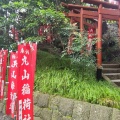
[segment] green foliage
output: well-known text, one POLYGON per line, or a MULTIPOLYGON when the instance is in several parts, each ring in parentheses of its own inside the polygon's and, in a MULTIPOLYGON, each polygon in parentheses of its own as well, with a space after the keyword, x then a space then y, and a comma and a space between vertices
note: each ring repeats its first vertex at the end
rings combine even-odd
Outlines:
POLYGON ((38 55, 37 62, 37 66, 35 82, 35 89, 36 91, 40 91, 44 93, 48 93, 50 94, 63 96, 65 97, 79 100, 96 104, 105 105, 105 106, 114 107, 120 109, 120 89, 113 86, 109 83, 106 81, 96 81, 95 74, 95 69, 91 67, 87 67, 83 65, 71 64, 71 60, 67 58, 60 58, 58 57, 45 52, 39 51, 37 57, 38 55), (84 66, 86 69, 86 71, 84 71, 84 78, 83 76, 83 72, 82 70, 84 66))
MULTIPOLYGON (((94 55, 96 51, 95 50, 94 48, 93 50, 93 44, 94 46, 97 41, 96 39, 93 39, 91 43, 89 43, 88 38, 88 33, 84 32, 85 33, 74 32, 74 39, 72 45, 70 49, 73 51, 72 54, 69 55, 70 58, 72 62, 78 65, 80 64, 81 66, 81 64, 85 66, 93 66, 91 67, 95 66, 95 60, 96 60, 94 55), (88 44, 92 44, 92 48, 91 52, 88 51, 87 46, 88 44)), ((65 50, 63 53, 63 56, 67 55, 68 56, 67 52, 65 50)))
POLYGON ((103 35, 103 44, 102 45, 103 49, 102 47, 103 57, 103 61, 108 61, 106 62, 110 61, 113 61, 114 57, 117 61, 117 57, 119 57, 119 45, 118 30, 118 25, 115 23, 108 23, 108 28, 107 32, 103 35))
MULTIPOLYGON (((45 40, 45 38, 38 35, 38 30, 41 25, 51 25, 51 32, 53 35, 53 39, 55 35, 56 36, 61 36, 60 30, 61 32, 62 30, 62 28, 69 24, 68 20, 65 17, 61 10, 61 8, 59 5, 59 10, 60 11, 56 10, 56 7, 53 1, 47 0, 26 0, 15 0, 11 2, 9 1, 1 1, 0 4, 1 4, 0 13, 2 14, 0 17, 0 27, 4 33, 2 36, 5 40, 5 41, 8 45, 8 42, 6 41, 10 41, 9 45, 8 46, 15 41, 11 39, 8 35, 9 29, 10 29, 10 25, 12 25, 18 30, 20 39, 23 38, 24 40, 31 41, 41 41, 45 40)), ((46 36, 48 32, 49 31, 46 31, 46 36)), ((2 39, 1 40, 2 42, 2 39)))

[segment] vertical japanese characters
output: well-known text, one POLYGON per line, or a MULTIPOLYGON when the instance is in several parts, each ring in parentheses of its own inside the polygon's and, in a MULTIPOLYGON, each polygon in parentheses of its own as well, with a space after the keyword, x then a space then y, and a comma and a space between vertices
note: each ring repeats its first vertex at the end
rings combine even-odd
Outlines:
POLYGON ((18 73, 18 53, 16 52, 11 52, 10 55, 10 64, 9 68, 8 83, 9 81, 8 87, 7 98, 6 105, 7 103, 6 108, 6 113, 7 115, 11 115, 11 116, 13 119, 15 114, 16 116, 16 109, 17 95, 17 87, 18 73))
POLYGON ((36 44, 32 43, 30 44, 22 44, 18 46, 18 57, 19 71, 18 88, 19 92, 18 90, 18 112, 17 116, 18 120, 33 120, 33 92, 34 76, 35 69, 36 55, 36 44))
MULTIPOLYGON (((18 45, 18 51, 16 52, 11 52, 10 55, 10 64, 8 78, 8 89, 6 107, 6 114, 12 116, 10 117, 14 118, 16 114, 17 117, 17 120, 33 120, 33 96, 34 78, 36 64, 36 60, 37 44, 35 43, 23 43, 18 45)), ((1 57, 0 59, 1 61, 1 57)))

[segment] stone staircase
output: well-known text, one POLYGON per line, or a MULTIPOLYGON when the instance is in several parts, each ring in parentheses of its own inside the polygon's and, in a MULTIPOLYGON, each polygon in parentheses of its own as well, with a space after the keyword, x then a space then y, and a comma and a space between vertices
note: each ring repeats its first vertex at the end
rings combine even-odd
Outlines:
POLYGON ((102 73, 103 78, 108 80, 112 82, 116 85, 120 87, 120 64, 102 64, 103 68, 102 73))

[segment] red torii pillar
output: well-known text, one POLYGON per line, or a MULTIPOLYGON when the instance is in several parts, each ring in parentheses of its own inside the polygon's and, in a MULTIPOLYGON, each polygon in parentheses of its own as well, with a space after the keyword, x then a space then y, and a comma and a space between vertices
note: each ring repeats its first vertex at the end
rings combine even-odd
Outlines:
POLYGON ((97 56, 97 66, 99 69, 102 65, 102 14, 101 14, 99 9, 103 8, 102 7, 102 4, 99 5, 98 14, 99 14, 98 17, 98 35, 97 48, 97 53, 98 51, 97 56))
POLYGON ((83 17, 83 8, 81 8, 80 13, 80 32, 82 33, 84 30, 83 17))

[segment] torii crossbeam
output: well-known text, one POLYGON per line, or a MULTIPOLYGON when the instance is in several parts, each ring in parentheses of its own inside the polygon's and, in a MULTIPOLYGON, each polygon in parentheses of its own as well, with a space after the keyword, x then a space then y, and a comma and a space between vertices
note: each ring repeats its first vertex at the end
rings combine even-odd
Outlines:
MULTIPOLYGON (((83 31, 84 29, 84 24, 88 25, 89 27, 90 25, 84 22, 84 18, 86 18, 97 19, 98 21, 98 25, 97 30, 98 28, 98 34, 97 39, 98 37, 97 47, 96 47, 98 51, 101 50, 102 50, 102 20, 114 20, 118 22, 119 26, 119 36, 120 34, 120 1, 118 1, 118 4, 114 4, 103 1, 97 0, 82 0, 83 2, 96 5, 98 6, 97 8, 85 6, 72 4, 68 4, 62 3, 63 6, 70 10, 70 12, 65 15, 69 17, 72 19, 77 20, 75 21, 80 22, 80 30, 83 31)), ((102 63, 102 51, 101 51, 97 53, 97 64, 98 68, 101 67, 102 63)))

